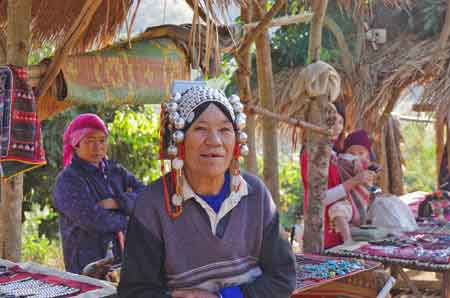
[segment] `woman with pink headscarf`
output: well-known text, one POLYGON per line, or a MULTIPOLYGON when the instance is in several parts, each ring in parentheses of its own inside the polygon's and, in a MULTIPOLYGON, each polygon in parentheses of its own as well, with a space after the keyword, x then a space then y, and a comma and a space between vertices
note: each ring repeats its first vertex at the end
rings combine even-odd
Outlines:
POLYGON ((72 121, 66 129, 63 137, 64 145, 63 171, 59 173, 54 192, 54 205, 59 214, 59 222, 66 270, 75 273, 80 273, 85 265, 106 257, 108 246, 112 241, 114 254, 120 257, 120 245, 117 240, 117 235, 126 230, 128 220, 127 216, 132 213, 138 192, 144 189, 143 185, 130 173, 120 165, 106 158, 108 130, 104 122, 96 114, 81 114, 72 121))

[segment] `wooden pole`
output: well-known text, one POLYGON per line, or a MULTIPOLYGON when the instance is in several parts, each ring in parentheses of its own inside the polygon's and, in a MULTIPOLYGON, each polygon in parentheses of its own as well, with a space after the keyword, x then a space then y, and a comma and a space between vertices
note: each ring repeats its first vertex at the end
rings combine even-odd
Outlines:
MULTIPOLYGON (((0 257, 6 259, 16 262, 20 261, 21 253, 21 229, 23 190, 23 175, 21 174, 8 180, 2 180, 1 198, 0 207, 0 257)), ((7 13, 8 17, 7 34, 7 63, 22 66, 26 66, 30 47, 30 31, 32 0, 8 0, 7 13)))
POLYGON ((267 30, 272 19, 286 4, 286 0, 277 0, 271 8, 262 18, 256 27, 252 28, 249 32, 246 33, 237 50, 238 53, 241 53, 247 50, 256 39, 261 35, 267 33, 267 30))
MULTIPOLYGON (((306 148, 308 156, 308 161, 307 165, 308 169, 308 193, 307 191, 308 203, 305 219, 304 241, 304 245, 303 249, 305 253, 320 253, 324 250, 323 235, 323 204, 328 186, 328 171, 331 152, 331 148, 327 137, 318 134, 311 131, 306 131, 306 148)), ((311 24, 308 54, 308 61, 315 62, 320 60, 320 52, 322 37, 323 22, 329 0, 318 0, 314 2, 315 7, 314 14, 311 24)), ((326 127, 330 124, 329 120, 330 116, 334 114, 329 101, 328 96, 319 96, 313 100, 309 107, 309 112, 307 116, 308 122, 313 123, 319 126, 326 127)))
MULTIPOLYGON (((270 44, 268 32, 266 31, 256 38, 256 52, 257 74, 259 97, 264 108, 265 108, 273 112, 275 103, 273 92, 274 87, 270 44)), ((279 205, 278 154, 278 141, 277 122, 272 119, 268 119, 263 122, 263 145, 264 165, 263 174, 264 180, 270 191, 276 204, 279 205)), ((264 0, 261 4, 265 4, 264 0)))
MULTIPOLYGON (((240 96, 243 102, 251 102, 252 98, 250 82, 250 76, 249 72, 251 69, 251 54, 249 49, 248 49, 240 53, 240 59, 244 65, 239 64, 239 68, 237 71, 237 78, 239 89, 240 96)), ((253 114, 247 114, 247 123, 246 132, 248 136, 248 141, 247 143, 250 150, 248 155, 245 159, 245 166, 246 170, 256 175, 258 174, 257 158, 256 145, 256 116, 253 114)), ((252 6, 250 1, 247 7, 241 7, 241 17, 243 22, 247 23, 251 22, 252 18, 252 6)))
POLYGON ((308 56, 311 62, 315 62, 320 60, 320 52, 322 40, 322 36, 323 26, 325 16, 328 3, 328 0, 318 0, 314 1, 314 5, 316 5, 313 18, 311 22, 310 36, 309 43, 308 56))
MULTIPOLYGON (((324 247, 323 240, 323 213, 324 207, 322 202, 324 201, 328 187, 328 174, 330 158, 332 149, 329 143, 329 138, 309 130, 306 133, 306 148, 308 156, 308 160, 307 164, 308 170, 308 193, 307 191, 308 203, 305 219, 304 240, 303 252, 307 253, 322 253, 324 247)), ((329 101, 328 96, 320 96, 314 99, 314 103, 310 104, 310 109, 308 115, 308 121, 314 123, 325 126, 330 119, 335 113, 329 101)))

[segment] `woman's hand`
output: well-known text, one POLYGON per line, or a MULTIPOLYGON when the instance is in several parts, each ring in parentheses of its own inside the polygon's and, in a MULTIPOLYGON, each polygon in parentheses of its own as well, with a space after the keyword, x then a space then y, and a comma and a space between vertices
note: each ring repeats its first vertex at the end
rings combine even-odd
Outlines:
POLYGON ((197 289, 192 289, 188 290, 175 290, 171 293, 172 297, 173 298, 221 298, 215 293, 213 293, 205 290, 197 289))
POLYGON ((343 185, 346 191, 348 191, 359 185, 371 186, 374 182, 376 177, 376 173, 372 171, 366 170, 359 172, 358 174, 344 182, 343 185))
POLYGON ((106 199, 102 200, 97 203, 98 205, 105 209, 109 209, 113 210, 121 208, 120 207, 116 200, 111 198, 106 199))

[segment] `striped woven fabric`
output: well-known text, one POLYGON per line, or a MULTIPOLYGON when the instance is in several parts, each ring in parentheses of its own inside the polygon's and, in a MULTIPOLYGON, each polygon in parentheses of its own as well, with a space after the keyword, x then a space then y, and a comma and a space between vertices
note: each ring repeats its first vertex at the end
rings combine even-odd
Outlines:
POLYGON ((27 82, 27 73, 25 69, 21 67, 7 65, 0 67, 0 175, 3 177, 10 177, 30 170, 42 165, 46 164, 45 156, 41 134, 41 127, 36 112, 36 99, 32 89, 27 82))

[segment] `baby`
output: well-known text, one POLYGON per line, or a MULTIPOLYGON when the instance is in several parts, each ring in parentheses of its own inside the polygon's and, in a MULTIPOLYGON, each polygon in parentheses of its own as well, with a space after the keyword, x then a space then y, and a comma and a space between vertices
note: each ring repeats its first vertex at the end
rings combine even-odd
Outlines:
POLYGON ((344 142, 344 152, 338 156, 338 164, 339 174, 342 181, 347 192, 347 197, 343 200, 338 201, 331 206, 328 213, 330 219, 335 225, 337 230, 342 236, 344 243, 348 244, 352 241, 350 229, 350 222, 355 225, 360 225, 365 223, 367 214, 367 207, 369 203, 370 195, 369 189, 372 185, 376 170, 375 165, 371 165, 371 161, 373 157, 371 146, 371 142, 367 134, 364 130, 357 130, 348 135, 344 142), (372 172, 367 170, 372 168, 372 172))

